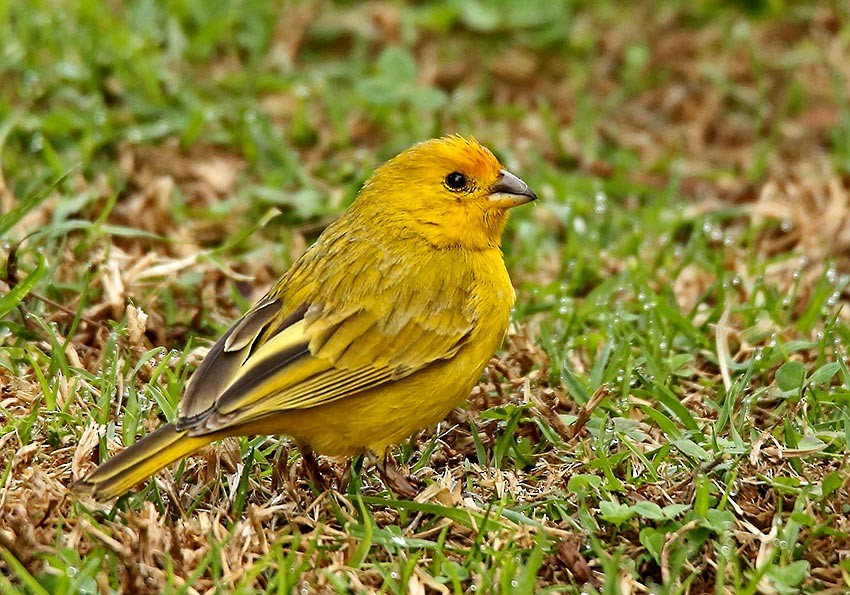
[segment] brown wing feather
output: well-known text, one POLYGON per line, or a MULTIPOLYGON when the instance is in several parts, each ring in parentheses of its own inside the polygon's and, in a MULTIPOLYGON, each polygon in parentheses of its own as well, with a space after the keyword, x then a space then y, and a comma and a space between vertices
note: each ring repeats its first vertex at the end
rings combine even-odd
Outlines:
MULTIPOLYGON (((258 338, 280 313, 282 305, 278 299, 264 298, 234 324, 216 343, 210 350, 190 380, 181 400, 178 427, 192 424, 189 420, 211 409, 255 348, 258 338)), ((276 326, 278 331, 291 325, 302 319, 307 307, 297 309, 276 326)))

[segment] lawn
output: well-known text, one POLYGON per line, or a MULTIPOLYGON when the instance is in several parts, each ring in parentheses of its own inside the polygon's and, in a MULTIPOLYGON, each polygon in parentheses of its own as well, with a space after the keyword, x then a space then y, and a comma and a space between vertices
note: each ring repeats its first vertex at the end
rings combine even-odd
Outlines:
POLYGON ((0 593, 315 593, 844 593, 850 591, 850 307, 850 9, 845 3, 774 0, 623 3, 533 0, 338 3, 245 0, 197 1, 0 0, 0 479, 0 593), (473 134, 537 192, 541 201, 515 210, 502 246, 518 295, 509 336, 463 407, 393 451, 407 473, 426 486, 415 500, 398 500, 368 466, 327 458, 320 462, 335 489, 320 494, 307 481, 297 449, 284 438, 261 436, 224 440, 158 474, 115 503, 74 496, 69 486, 98 463, 176 415, 179 397, 205 352, 350 202, 376 165, 419 140, 451 133, 473 134))

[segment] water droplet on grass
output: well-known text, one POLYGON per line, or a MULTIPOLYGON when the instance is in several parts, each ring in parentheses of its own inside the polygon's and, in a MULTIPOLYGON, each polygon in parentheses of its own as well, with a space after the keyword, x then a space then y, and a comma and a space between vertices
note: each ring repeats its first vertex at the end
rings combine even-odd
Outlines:
POLYGON ((582 217, 575 217, 573 220, 573 228, 576 233, 583 234, 587 229, 586 223, 582 217))
POLYGON ((835 269, 836 268, 829 268, 826 272, 826 278, 827 282, 834 285, 836 283, 837 279, 837 273, 835 269))
POLYGON ((29 147, 31 152, 36 153, 42 151, 44 144, 44 135, 40 132, 35 132, 31 138, 29 147))
POLYGON ((840 298, 840 292, 836 291, 829 297, 827 301, 827 305, 831 307, 836 305, 836 304, 840 298))
POLYGON ((594 213, 599 214, 603 214, 607 210, 606 197, 602 194, 597 194, 595 203, 594 208, 594 213))

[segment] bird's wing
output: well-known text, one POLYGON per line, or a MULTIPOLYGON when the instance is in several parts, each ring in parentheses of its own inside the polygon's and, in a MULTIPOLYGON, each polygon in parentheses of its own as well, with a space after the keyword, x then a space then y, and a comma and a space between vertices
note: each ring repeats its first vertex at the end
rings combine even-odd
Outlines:
MULTIPOLYGON (((329 298, 288 310, 281 299, 265 298, 230 329, 211 350, 195 374, 181 404, 181 416, 176 425, 195 434, 212 432, 237 423, 243 423, 270 413, 318 406, 406 376, 436 361, 452 357, 469 339, 475 319, 468 307, 466 292, 451 292, 449 296, 415 287, 394 292, 391 299, 378 300, 329 298), (373 304, 373 308, 351 307, 348 303, 373 304)), ((376 287, 364 287, 364 296, 376 287)))
MULTIPOLYGON (((216 343, 210 350, 190 380, 181 400, 180 407, 181 418, 190 419, 202 414, 211 409, 225 388, 231 383, 233 378, 246 361, 252 350, 258 336, 280 312, 280 303, 276 300, 264 298, 234 324, 216 343)), ((291 318, 278 326, 281 330, 303 318, 304 310, 295 312, 291 318)))

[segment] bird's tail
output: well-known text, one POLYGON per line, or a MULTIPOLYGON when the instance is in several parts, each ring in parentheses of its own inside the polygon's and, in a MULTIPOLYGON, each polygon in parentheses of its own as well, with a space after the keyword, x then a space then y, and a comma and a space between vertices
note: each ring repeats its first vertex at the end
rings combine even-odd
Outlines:
POLYGON ((87 493, 99 499, 109 499, 120 495, 174 461, 195 452, 213 440, 210 436, 189 437, 186 431, 178 431, 174 424, 167 424, 143 439, 136 442, 98 467, 74 486, 74 490, 80 493, 87 493))

